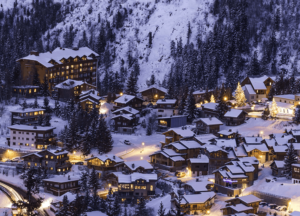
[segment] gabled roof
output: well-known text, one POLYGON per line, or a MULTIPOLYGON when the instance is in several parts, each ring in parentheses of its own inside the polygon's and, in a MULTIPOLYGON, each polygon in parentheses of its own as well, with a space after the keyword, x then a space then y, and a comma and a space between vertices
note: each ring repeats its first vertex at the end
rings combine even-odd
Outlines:
POLYGON ((122 94, 122 96, 118 98, 114 101, 115 103, 126 104, 135 98, 135 96, 131 95, 124 94, 123 96, 122 94))
POLYGON ((211 153, 212 152, 222 151, 227 154, 228 154, 228 152, 220 147, 215 145, 206 144, 201 147, 204 148, 209 152, 211 153))
POLYGON ((26 155, 25 155, 20 158, 22 158, 27 157, 32 155, 40 158, 44 157, 42 156, 37 153, 31 153, 26 155))
POLYGON ((231 201, 237 199, 238 199, 244 202, 245 203, 250 204, 255 202, 259 202, 263 200, 251 194, 250 195, 242 196, 232 199, 226 201, 226 202, 231 201))
POLYGON ((207 187, 206 189, 207 185, 211 185, 214 184, 210 181, 204 180, 202 181, 195 182, 197 181, 195 181, 186 183, 185 185, 187 185, 191 187, 192 187, 192 189, 196 192, 203 192, 208 191, 207 187))
POLYGON ((55 88, 64 89, 71 89, 77 86, 84 85, 82 84, 87 84, 87 85, 95 87, 95 86, 92 85, 83 81, 77 80, 68 79, 56 85, 55 88))
POLYGON ((11 111, 9 112, 14 113, 25 113, 32 112, 41 111, 45 111, 45 109, 39 108, 28 108, 26 109, 22 110, 24 109, 19 109, 11 111))
POLYGON ((48 152, 52 154, 57 156, 58 155, 68 154, 69 152, 65 150, 60 150, 62 149, 58 150, 51 150, 47 149, 40 152, 48 152))
POLYGON ((288 149, 288 147, 286 146, 274 146, 273 149, 275 153, 286 153, 288 149))
POLYGON ((270 165, 270 166, 275 165, 276 165, 277 168, 284 168, 285 164, 285 162, 283 161, 274 160, 270 165))
POLYGON ((11 130, 17 130, 32 131, 47 131, 51 130, 56 129, 56 127, 48 126, 47 127, 37 126, 21 125, 11 125, 13 126, 9 126, 7 127, 11 130))
POLYGON ((218 134, 227 135, 225 136, 231 135, 235 133, 238 133, 230 129, 228 130, 227 128, 226 130, 222 130, 218 132, 218 134))
POLYGON ((186 150, 187 148, 180 143, 178 142, 174 142, 167 145, 168 146, 172 146, 179 150, 186 150))
POLYGON ((180 140, 180 143, 188 149, 194 149, 201 148, 201 145, 197 142, 193 140, 180 140))
POLYGON ((129 106, 128 106, 118 109, 111 113, 113 113, 114 114, 120 111, 126 111, 132 114, 134 114, 134 115, 139 113, 139 111, 129 106))
POLYGON ((177 134, 183 137, 190 137, 194 136, 194 132, 189 129, 184 129, 181 127, 177 128, 174 128, 170 129, 167 131, 163 133, 162 134, 164 135, 169 132, 172 131, 177 134))
POLYGON ((205 192, 205 193, 189 195, 183 195, 182 203, 183 202, 185 205, 186 203, 193 204, 204 203, 209 200, 216 196, 214 192, 205 192), (185 204, 184 202, 185 200, 185 204))
POLYGON ((101 98, 101 96, 98 96, 98 91, 97 91, 93 89, 89 89, 91 90, 83 91, 82 91, 79 97, 80 100, 84 100, 84 99, 89 97, 93 99, 94 99, 94 100, 99 102, 99 101, 101 98))
POLYGON ((224 146, 227 147, 235 148, 237 146, 236 144, 236 140, 234 139, 214 139, 217 141, 216 145, 220 147, 224 146))
POLYGON ((112 174, 117 177, 118 177, 118 183, 131 183, 136 181, 137 180, 141 179, 147 181, 145 182, 149 182, 151 180, 157 180, 157 174, 152 173, 150 174, 136 173, 128 174, 124 174, 121 172, 113 172, 112 174))
MULTIPOLYGON (((194 95, 201 94, 205 94, 206 92, 206 90, 196 90, 198 91, 194 91, 193 94, 194 95)), ((213 90, 209 90, 207 91, 208 93, 213 92, 213 90)))
POLYGON ((275 95, 272 97, 283 98, 284 99, 295 100, 295 95, 291 94, 287 94, 283 95, 275 95))
POLYGON ((210 117, 212 118, 200 118, 195 120, 194 122, 198 122, 201 121, 205 124, 209 126, 216 125, 223 125, 223 124, 220 120, 215 117, 210 117))
POLYGON ((229 117, 236 118, 244 112, 243 110, 233 109, 229 110, 231 111, 225 112, 227 113, 223 116, 225 117, 229 117))
POLYGON ((256 94, 253 88, 250 84, 247 84, 244 86, 243 87, 244 92, 246 88, 248 92, 251 96, 252 94, 255 95, 256 94))
POLYGON ((63 59, 74 58, 78 56, 81 57, 86 56, 88 60, 93 58, 89 58, 93 55, 96 57, 100 56, 98 54, 87 47, 82 47, 77 50, 75 50, 67 48, 59 48, 59 47, 57 48, 51 52, 41 53, 39 53, 39 56, 33 55, 29 55, 25 57, 19 59, 16 61, 25 60, 31 60, 39 62, 39 63, 48 68, 54 66, 54 64, 50 64, 51 60, 53 60, 58 64, 63 64, 59 61, 63 59))
POLYGON ((192 164, 195 163, 209 163, 209 158, 205 155, 202 154, 201 157, 194 158, 190 158, 188 159, 192 164))
POLYGON ((132 114, 119 114, 121 115, 117 115, 111 118, 114 119, 119 117, 124 118, 125 118, 129 120, 132 120, 133 119, 132 114))
POLYGON ((249 77, 251 83, 255 91, 256 90, 267 90, 266 85, 263 83, 270 77, 266 76, 261 76, 263 77, 249 77))
POLYGON ((149 87, 143 88, 138 92, 143 92, 153 88, 157 89, 167 94, 168 90, 155 84, 150 86, 149 87))
POLYGON ((216 110, 216 108, 218 104, 219 103, 205 103, 207 104, 202 104, 202 108, 213 110, 216 110))
POLYGON ((92 159, 97 158, 103 162, 104 162, 109 159, 109 160, 113 161, 117 163, 123 162, 124 161, 120 158, 112 154, 107 154, 105 155, 101 155, 93 157, 86 159, 84 160, 87 161, 88 161, 92 159))
POLYGON ((70 175, 61 176, 63 175, 58 175, 52 178, 47 179, 43 179, 43 181, 50 182, 62 183, 75 181, 79 181, 80 179, 79 177, 75 177, 70 175), (70 179, 67 177, 70 176, 70 179))
POLYGON ((177 100, 175 99, 161 99, 157 100, 156 104, 175 104, 177 100))
POLYGON ((246 143, 251 144, 260 144, 262 140, 262 137, 244 137, 246 143))
POLYGON ((254 207, 249 207, 245 205, 240 203, 241 204, 232 205, 224 207, 226 208, 230 208, 239 213, 239 212, 243 212, 248 210, 252 210, 253 208, 254 207))
POLYGON ((133 161, 127 162, 123 162, 128 168, 134 171, 135 170, 139 168, 140 167, 146 169, 153 169, 153 167, 148 161, 144 160, 141 160, 137 161, 133 161))
POLYGON ((248 152, 253 151, 255 149, 256 149, 262 152, 268 152, 268 150, 267 146, 263 143, 264 144, 254 145, 243 145, 247 153, 248 152))

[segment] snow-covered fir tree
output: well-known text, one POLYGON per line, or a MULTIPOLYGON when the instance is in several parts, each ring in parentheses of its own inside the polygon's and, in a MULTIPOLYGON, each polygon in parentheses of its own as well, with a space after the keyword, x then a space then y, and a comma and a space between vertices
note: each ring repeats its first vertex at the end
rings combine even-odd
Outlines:
POLYGON ((270 114, 272 118, 273 116, 273 118, 277 116, 278 112, 278 107, 276 102, 274 98, 273 97, 272 104, 270 110, 270 114))
POLYGON ((210 103, 215 103, 216 102, 213 94, 212 94, 210 99, 210 103))
POLYGON ((294 123, 295 121, 298 125, 300 122, 300 105, 297 105, 294 111, 294 119, 293 117, 294 123))
POLYGON ((295 149, 294 150, 294 146, 292 142, 291 144, 289 144, 288 150, 286 156, 284 160, 284 173, 286 177, 286 178, 291 179, 292 175, 292 164, 298 163, 297 162, 297 153, 295 149))
POLYGON ((187 97, 186 106, 184 112, 185 115, 187 115, 188 121, 191 122, 196 118, 196 112, 195 99, 193 93, 193 88, 190 88, 189 93, 187 97))

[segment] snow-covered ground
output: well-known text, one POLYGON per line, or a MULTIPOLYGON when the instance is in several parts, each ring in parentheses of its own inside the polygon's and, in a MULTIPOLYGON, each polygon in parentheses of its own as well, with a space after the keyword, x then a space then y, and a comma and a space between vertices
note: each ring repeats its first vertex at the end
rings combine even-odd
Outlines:
POLYGON ((1 214, 1 213, 5 211, 6 210, 2 211, 4 209, 1 209, 2 208, 10 208, 12 204, 12 203, 6 195, 1 191, 0 192, 0 211, 0 215, 4 215, 5 214, 1 214))

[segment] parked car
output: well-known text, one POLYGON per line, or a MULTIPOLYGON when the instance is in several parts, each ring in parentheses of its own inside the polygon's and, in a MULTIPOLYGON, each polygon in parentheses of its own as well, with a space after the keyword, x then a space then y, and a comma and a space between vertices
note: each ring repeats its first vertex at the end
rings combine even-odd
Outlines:
POLYGON ((275 208, 279 205, 273 204, 269 204, 268 207, 269 205, 270 209, 277 209, 275 208))
POLYGON ((263 206, 268 206, 268 203, 266 202, 260 202, 259 206, 260 205, 262 206, 265 207, 263 206))
POLYGON ((128 145, 132 145, 131 144, 129 140, 124 140, 124 144, 128 145))
POLYGON ((177 178, 182 178, 186 176, 186 173, 185 172, 177 171, 176 170, 175 175, 177 178))
POLYGON ((280 211, 287 211, 287 206, 279 206, 275 208, 277 209, 275 210, 280 211))

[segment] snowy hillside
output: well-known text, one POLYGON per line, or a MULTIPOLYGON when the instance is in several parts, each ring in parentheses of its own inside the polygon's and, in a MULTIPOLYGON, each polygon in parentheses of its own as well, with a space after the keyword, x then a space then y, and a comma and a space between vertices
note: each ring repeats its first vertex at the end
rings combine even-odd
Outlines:
POLYGON ((78 30, 73 45, 76 46, 82 37, 83 30, 86 30, 89 39, 92 31, 95 39, 99 33, 98 14, 100 14, 100 19, 104 18, 113 23, 113 16, 117 13, 120 8, 126 8, 128 12, 128 18, 125 22, 123 28, 116 32, 116 43, 111 45, 111 49, 116 49, 117 57, 112 67, 113 72, 120 70, 121 59, 126 59, 126 54, 129 50, 133 55, 138 57, 141 70, 141 75, 139 78, 140 87, 145 86, 145 80, 150 78, 153 72, 159 80, 163 79, 165 74, 169 72, 171 63, 170 56, 170 40, 178 41, 181 36, 186 44, 187 26, 190 21, 192 31, 191 42, 195 42, 198 35, 203 37, 213 25, 215 19, 208 13, 212 0, 191 0, 187 1, 179 0, 171 1, 171 3, 166 3, 160 0, 158 4, 154 1, 142 0, 115 1, 73 0, 70 5, 65 5, 62 7, 74 7, 74 10, 67 15, 64 21, 58 24, 55 28, 51 29, 51 35, 56 35, 60 31, 59 38, 62 45, 63 43, 63 36, 67 26, 74 25, 74 32, 78 30), (153 35, 153 43, 151 48, 148 47, 148 36, 150 31, 153 35))

